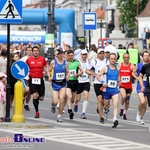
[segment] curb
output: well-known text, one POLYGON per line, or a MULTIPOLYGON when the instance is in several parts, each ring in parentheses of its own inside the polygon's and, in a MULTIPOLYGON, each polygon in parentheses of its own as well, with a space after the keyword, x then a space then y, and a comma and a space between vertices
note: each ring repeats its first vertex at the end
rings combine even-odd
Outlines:
POLYGON ((0 128, 24 128, 28 129, 26 128, 31 129, 42 129, 53 128, 55 127, 51 124, 46 123, 48 124, 45 123, 37 123, 29 122, 21 123, 7 122, 0 122, 0 128))

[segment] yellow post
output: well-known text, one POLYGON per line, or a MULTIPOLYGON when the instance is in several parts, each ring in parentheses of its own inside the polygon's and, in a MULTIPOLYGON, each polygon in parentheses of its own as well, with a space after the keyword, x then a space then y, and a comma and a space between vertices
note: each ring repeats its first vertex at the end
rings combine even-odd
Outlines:
POLYGON ((23 85, 21 81, 19 80, 18 80, 15 85, 14 88, 14 113, 12 118, 12 122, 19 122, 17 123, 21 122, 25 122, 25 118, 23 114, 23 85))

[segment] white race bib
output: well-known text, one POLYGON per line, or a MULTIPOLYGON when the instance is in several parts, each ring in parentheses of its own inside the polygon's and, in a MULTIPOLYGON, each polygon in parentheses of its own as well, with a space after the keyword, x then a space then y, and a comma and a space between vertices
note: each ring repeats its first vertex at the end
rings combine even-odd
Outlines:
POLYGON ((126 83, 130 82, 130 76, 123 76, 122 75, 121 80, 122 83, 126 83))
POLYGON ((79 77, 82 78, 84 80, 85 78, 86 80, 88 75, 87 74, 83 74, 79 77))
POLYGON ((65 73, 56 73, 56 80, 61 80, 65 79, 65 73))
POLYGON ((117 86, 117 81, 112 80, 108 80, 108 87, 111 88, 116 88, 117 86))
POLYGON ((70 73, 70 77, 72 77, 75 73, 76 75, 76 70, 71 70, 69 71, 70 73))
POLYGON ((40 85, 41 83, 41 79, 39 78, 32 78, 32 84, 35 84, 40 85))
POLYGON ((147 81, 147 76, 145 75, 144 74, 143 81, 147 81))

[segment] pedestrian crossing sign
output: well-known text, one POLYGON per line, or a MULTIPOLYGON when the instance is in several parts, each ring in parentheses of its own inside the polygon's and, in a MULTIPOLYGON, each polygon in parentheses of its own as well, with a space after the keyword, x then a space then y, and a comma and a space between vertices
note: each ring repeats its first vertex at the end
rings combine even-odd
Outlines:
POLYGON ((5 24, 3 23, 8 24, 6 23, 13 24, 21 24, 22 22, 22 0, 0 0, 0 23, 5 24))

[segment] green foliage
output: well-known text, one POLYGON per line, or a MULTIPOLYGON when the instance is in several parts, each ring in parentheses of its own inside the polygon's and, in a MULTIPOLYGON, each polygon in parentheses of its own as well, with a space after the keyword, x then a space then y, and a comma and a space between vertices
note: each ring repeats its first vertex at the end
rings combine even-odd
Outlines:
POLYGON ((122 25, 126 24, 128 27, 128 29, 136 29, 136 20, 137 10, 137 6, 138 6, 139 10, 138 14, 140 14, 144 9, 148 2, 148 0, 121 0, 117 0, 117 8, 120 9, 120 25, 122 25), (139 5, 137 5, 137 1, 138 1, 138 3, 139 5))

